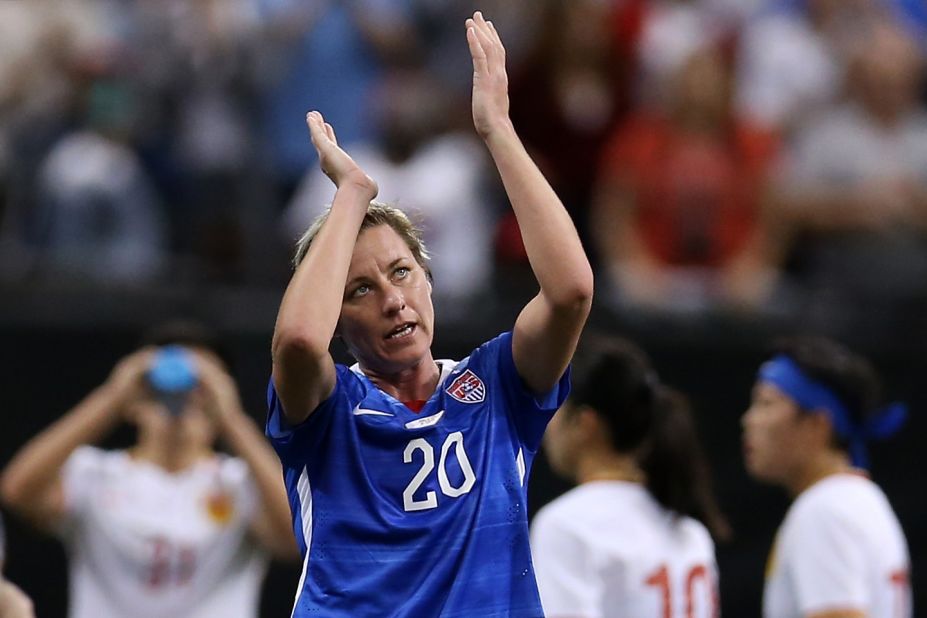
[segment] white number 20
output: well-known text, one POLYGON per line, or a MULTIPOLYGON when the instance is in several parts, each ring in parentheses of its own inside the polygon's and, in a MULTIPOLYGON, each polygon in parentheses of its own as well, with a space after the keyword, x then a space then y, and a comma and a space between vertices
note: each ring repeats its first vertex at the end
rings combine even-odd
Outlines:
MULTIPOLYGON (((459 430, 448 435, 441 448, 437 476, 442 493, 449 497, 458 497, 469 492, 475 483, 476 478, 464 448, 463 435, 459 430), (447 455, 453 445, 455 454, 464 478, 462 483, 457 488, 452 485, 447 475, 446 464, 447 455)), ((412 463, 414 451, 421 451, 423 455, 422 465, 403 492, 403 509, 408 512, 432 509, 438 506, 436 491, 426 491, 424 499, 415 500, 414 495, 435 467, 435 457, 434 448, 423 438, 418 438, 409 442, 404 451, 403 456, 404 463, 412 463)))

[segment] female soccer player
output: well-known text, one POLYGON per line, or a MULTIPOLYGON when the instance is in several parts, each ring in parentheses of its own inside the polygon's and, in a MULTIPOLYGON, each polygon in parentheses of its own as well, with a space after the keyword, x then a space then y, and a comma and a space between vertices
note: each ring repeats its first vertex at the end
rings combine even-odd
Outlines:
POLYGON ((512 330, 482 345, 461 362, 434 361, 431 350, 434 320, 426 253, 419 236, 399 210, 372 202, 377 186, 336 143, 333 131, 315 111, 306 120, 323 169, 338 187, 330 211, 307 231, 298 248, 296 270, 283 298, 275 328, 267 430, 282 461, 297 534, 305 559, 293 616, 542 616, 529 552, 525 481, 545 426, 568 392, 567 367, 590 308, 593 282, 591 269, 568 214, 519 141, 510 121, 503 46, 492 24, 476 12, 465 26, 474 67, 472 105, 474 124, 494 159, 519 222, 540 292, 521 312, 512 330), (335 364, 328 351, 332 337, 339 336, 358 363, 352 368, 335 364))
POLYGON ((39 526, 62 535, 69 549, 69 618, 254 618, 258 613, 260 585, 265 572, 267 550, 283 557, 296 554, 287 502, 275 455, 252 420, 243 412, 234 381, 199 331, 185 327, 164 329, 155 335, 164 346, 147 346, 121 360, 105 382, 59 420, 26 444, 5 469, 0 486, 4 502, 39 526), (93 446, 123 421, 137 427, 137 443, 125 450, 106 451, 93 446), (237 457, 220 456, 212 446, 220 435, 237 457), (180 378, 186 379, 185 390, 157 390, 180 378), (157 383, 154 368, 166 369, 168 382, 157 383))
POLYGON ((545 452, 554 470, 579 485, 540 509, 531 528, 532 551, 543 607, 548 618, 664 617, 669 618, 714 618, 718 608, 718 575, 711 532, 725 537, 726 525, 710 493, 706 464, 700 450, 688 406, 680 394, 661 384, 643 353, 627 341, 597 337, 582 344, 573 368, 574 390, 551 423, 544 438, 545 452))
POLYGON ((877 409, 880 386, 875 371, 868 362, 833 341, 817 338, 799 338, 787 341, 759 370, 750 407, 742 419, 746 468, 754 478, 784 487, 794 498, 769 557, 763 603, 764 618, 895 618, 912 616, 909 580, 909 555, 903 531, 883 491, 865 475, 865 440, 890 436, 904 421, 904 407, 898 404, 877 409))

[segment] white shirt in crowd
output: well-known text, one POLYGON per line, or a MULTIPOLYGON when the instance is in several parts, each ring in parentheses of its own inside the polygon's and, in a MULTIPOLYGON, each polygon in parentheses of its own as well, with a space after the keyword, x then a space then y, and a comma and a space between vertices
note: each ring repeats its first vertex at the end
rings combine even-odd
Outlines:
POLYGON ((223 455, 204 461, 176 474, 150 463, 133 459, 124 451, 106 451, 91 447, 81 447, 69 458, 64 471, 64 489, 68 517, 62 532, 69 549, 69 618, 254 618, 258 613, 260 587, 267 567, 267 557, 249 537, 249 525, 260 502, 247 465, 241 460, 223 455))
POLYGON ((653 616, 712 618, 718 603, 718 577, 713 541, 703 525, 691 518, 677 515, 665 509, 640 484, 618 481, 594 481, 579 486, 542 508, 533 521, 531 532, 532 555, 543 607, 547 617, 618 618, 653 616))
MULTIPOLYGON (((457 134, 445 134, 420 147, 407 161, 394 163, 379 149, 369 144, 356 144, 347 148, 352 157, 379 186, 377 200, 403 209, 423 229, 425 241, 432 258, 429 265, 437 283, 436 292, 453 299, 465 299, 484 290, 492 273, 493 259, 492 247, 496 218, 483 192, 485 159, 480 146, 471 137, 457 134)), ((335 188, 318 168, 308 172, 287 209, 283 224, 294 243, 317 216, 323 212, 333 200, 335 188)))
POLYGON ((911 593, 908 581, 909 555, 903 531, 885 495, 877 485, 861 475, 842 474, 828 477, 803 492, 792 504, 780 529, 768 564, 763 606, 765 618, 802 618, 810 613, 844 609, 862 610, 868 618, 904 618, 912 616, 911 593))

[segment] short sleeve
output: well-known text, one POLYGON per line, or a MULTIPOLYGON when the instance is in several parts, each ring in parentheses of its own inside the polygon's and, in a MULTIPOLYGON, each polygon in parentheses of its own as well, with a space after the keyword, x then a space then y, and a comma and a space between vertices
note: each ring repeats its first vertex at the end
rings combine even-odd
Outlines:
POLYGON ((787 549, 787 567, 797 595, 797 605, 803 613, 839 608, 865 608, 870 603, 866 596, 867 584, 867 566, 860 542, 860 535, 853 525, 838 513, 820 507, 802 512, 794 522, 788 537, 784 539, 787 549))
POLYGON ((67 459, 62 471, 62 486, 64 498, 66 517, 71 519, 77 516, 86 509, 95 490, 98 486, 101 479, 105 457, 107 453, 95 447, 83 446, 76 449, 67 459))
POLYGON ((600 580, 592 570, 593 562, 584 543, 576 536, 551 512, 542 509, 535 518, 531 528, 530 541, 533 563, 539 592, 545 614, 549 617, 599 615, 597 600, 600 596, 596 583, 600 580))
POLYGON ((297 460, 314 451, 320 440, 324 439, 331 426, 333 415, 340 409, 350 410, 353 405, 363 399, 363 390, 357 378, 349 368, 343 365, 336 365, 336 385, 331 395, 317 407, 305 421, 297 425, 291 425, 287 422, 281 401, 275 388, 273 377, 269 380, 267 396, 268 412, 265 433, 284 465, 298 465, 303 462, 297 460))
POLYGON ((65 540, 70 539, 80 525, 82 519, 88 510, 94 495, 98 490, 104 478, 105 458, 113 454, 91 446, 81 446, 70 455, 62 468, 61 479, 64 507, 63 518, 52 527, 55 534, 65 540))
POLYGON ((517 429, 520 441, 532 452, 537 452, 546 427, 553 415, 565 401, 570 391, 570 368, 568 367, 556 385, 548 393, 533 394, 518 372, 514 362, 512 347, 512 332, 506 332, 489 343, 497 347, 499 356, 499 365, 503 386, 509 406, 509 412, 517 429))

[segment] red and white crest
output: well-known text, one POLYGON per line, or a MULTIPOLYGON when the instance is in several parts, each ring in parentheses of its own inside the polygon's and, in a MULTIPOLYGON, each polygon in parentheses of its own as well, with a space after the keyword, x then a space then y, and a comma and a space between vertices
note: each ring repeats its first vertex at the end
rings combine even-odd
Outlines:
POLYGON ((486 393, 486 389, 484 383, 478 376, 468 369, 453 381, 453 383, 445 390, 449 395, 460 402, 470 404, 484 401, 486 393))

